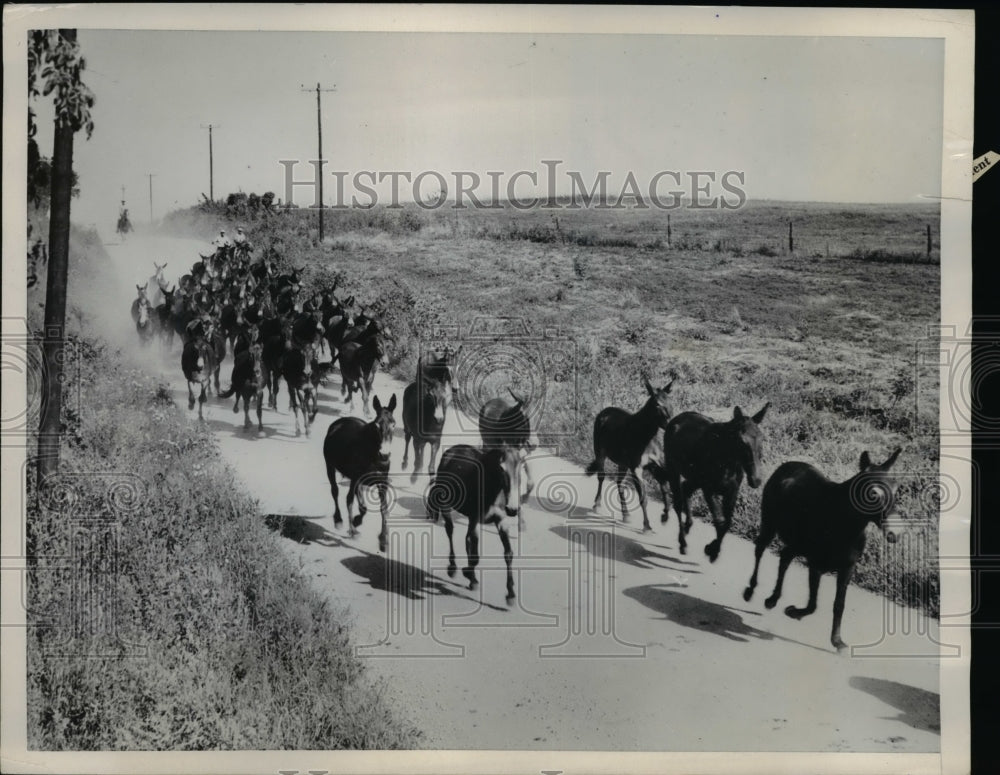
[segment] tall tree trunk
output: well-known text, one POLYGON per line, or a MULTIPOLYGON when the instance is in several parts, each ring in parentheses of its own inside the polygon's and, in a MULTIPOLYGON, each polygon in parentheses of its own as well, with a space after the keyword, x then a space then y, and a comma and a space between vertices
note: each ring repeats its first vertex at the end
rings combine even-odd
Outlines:
MULTIPOLYGON (((72 166, 74 131, 71 121, 61 120, 56 116, 52 166, 48 269, 43 339, 44 375, 42 387, 46 394, 39 430, 37 482, 40 491, 47 476, 57 470, 59 461, 61 421, 63 360, 62 355, 65 345, 65 331, 70 221, 70 205, 72 189, 72 166)), ((63 37, 71 41, 76 39, 76 29, 65 29, 60 31, 63 37)))

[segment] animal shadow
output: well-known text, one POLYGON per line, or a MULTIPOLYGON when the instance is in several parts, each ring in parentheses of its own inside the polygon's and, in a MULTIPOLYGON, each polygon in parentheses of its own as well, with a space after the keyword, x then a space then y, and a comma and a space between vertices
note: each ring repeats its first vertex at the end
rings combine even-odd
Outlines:
POLYGON ((692 569, 697 563, 683 560, 673 556, 652 551, 642 543, 619 533, 601 529, 562 525, 555 525, 550 530, 568 541, 573 540, 572 536, 588 537, 593 534, 599 538, 595 541, 585 540, 586 546, 595 554, 603 544, 599 537, 611 534, 615 560, 640 568, 651 569, 671 569, 671 565, 665 565, 664 562, 684 566, 684 572, 690 574, 700 574, 700 571, 692 569))
POLYGON ((749 642, 750 637, 768 640, 779 638, 772 634, 747 625, 736 610, 691 596, 668 588, 676 585, 660 584, 634 587, 624 590, 622 594, 639 602, 654 611, 663 614, 664 618, 686 627, 710 633, 738 642, 749 642))
POLYGON ((282 537, 304 544, 314 543, 325 546, 345 546, 344 542, 320 524, 318 520, 324 517, 304 517, 295 515, 273 514, 264 515, 264 522, 268 528, 278 533, 282 537))
POLYGON ((889 680, 862 676, 852 676, 849 682, 850 687, 866 692, 902 712, 892 720, 899 721, 918 730, 930 732, 940 735, 940 698, 939 694, 889 680))

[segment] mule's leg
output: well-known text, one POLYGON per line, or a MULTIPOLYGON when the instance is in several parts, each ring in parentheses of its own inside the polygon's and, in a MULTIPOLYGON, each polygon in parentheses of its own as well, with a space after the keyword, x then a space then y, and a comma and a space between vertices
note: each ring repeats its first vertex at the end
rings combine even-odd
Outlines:
POLYGON ((331 492, 334 500, 335 508, 333 516, 335 527, 339 527, 342 522, 342 518, 338 500, 339 492, 337 481, 337 474, 336 470, 332 468, 328 468, 328 476, 331 486, 331 492))
POLYGON ((255 392, 256 406, 256 413, 258 421, 258 432, 264 432, 262 421, 263 390, 262 389, 255 392))
POLYGON ((685 516, 684 531, 686 536, 690 531, 693 524, 693 520, 690 509, 690 498, 698 488, 692 482, 683 482, 683 495, 685 516))
POLYGON ((619 466, 615 476, 617 489, 619 496, 620 504, 622 512, 622 519, 623 523, 629 522, 629 518, 626 499, 623 484, 627 469, 623 466, 619 466))
POLYGON ((605 477, 605 457, 599 454, 596 457, 595 462, 598 485, 592 511, 598 512, 601 502, 601 498, 605 477))
POLYGON ((427 470, 428 476, 432 478, 434 476, 436 461, 440 446, 440 436, 436 436, 430 443, 430 456, 427 470))
POLYGON ((755 560, 753 572, 747 586, 744 591, 743 595, 744 601, 750 601, 758 581, 758 572, 761 559, 766 549, 770 544, 774 537, 774 531, 766 517, 762 516, 760 530, 755 543, 755 560))
POLYGON ((308 439, 310 437, 312 420, 312 415, 306 413, 310 411, 309 406, 310 400, 310 394, 297 392, 297 399, 301 409, 305 434, 308 439))
POLYGON ((451 511, 449 507, 445 506, 439 510, 443 517, 446 534, 449 542, 449 562, 447 572, 449 577, 454 577, 457 569, 457 565, 453 543, 453 537, 454 527, 451 515, 451 511))
POLYGON ((505 520, 502 519, 497 522, 497 528, 503 547, 504 555, 507 571, 507 594, 506 599, 508 604, 515 599, 515 591, 512 570, 512 558, 513 556, 509 533, 505 524, 505 520))
POLYGON ((188 380, 187 384, 189 395, 189 400, 188 407, 189 411, 193 409, 196 402, 196 398, 193 391, 192 385, 192 381, 188 380))
POLYGON ((363 413, 366 418, 371 416, 370 401, 370 395, 372 384, 368 379, 363 376, 360 382, 360 391, 362 395, 362 401, 363 413))
POLYGON ((639 496, 643 517, 643 528, 644 532, 653 531, 648 518, 647 507, 647 496, 643 483, 635 470, 630 470, 630 474, 639 496))
POLYGON ((840 652, 847 648, 847 644, 842 639, 840 634, 842 617, 845 606, 846 591, 853 571, 853 565, 839 569, 837 574, 836 585, 836 591, 833 609, 833 624, 831 638, 832 645, 840 652))
POLYGON ((356 528, 361 522, 361 515, 357 518, 353 518, 353 505, 358 485, 358 480, 351 480, 346 498, 347 513, 349 530, 349 535, 353 536, 357 534, 356 528))
POLYGON ((203 407, 207 399, 206 394, 208 379, 205 379, 201 384, 201 391, 198 400, 199 421, 204 421, 203 412, 203 407))
POLYGON ((384 553, 386 549, 388 534, 387 521, 389 508, 388 503, 388 489, 389 485, 387 481, 382 481, 377 484, 380 504, 381 518, 381 531, 378 538, 380 551, 384 553))
POLYGON ((469 589, 475 589, 478 585, 475 570, 479 562, 479 550, 478 519, 470 516, 466 538, 466 548, 469 565, 463 569, 463 574, 470 582, 469 589))
POLYGON ((716 530, 716 539, 705 546, 705 553, 709 558, 711 562, 715 562, 720 552, 722 540, 728 529, 728 522, 725 515, 725 507, 723 495, 707 492, 703 489, 705 499, 712 517, 713 524, 716 530))
POLYGON ((413 470, 410 479, 411 483, 415 483, 423 466, 423 460, 426 441, 422 438, 413 438, 414 459, 413 470))
POLYGON ((408 463, 409 449, 412 435, 409 429, 404 426, 404 451, 401 466, 401 470, 406 470, 408 463))
POLYGON ((775 586, 771 596, 765 600, 765 607, 769 609, 773 608, 781 597, 784 577, 787 570, 794 556, 793 550, 786 546, 780 553, 779 560, 778 573, 775 586))
MULTIPOLYGON (((298 391, 294 389, 289 384, 289 391, 290 407, 294 416, 296 437, 300 436, 301 432, 299 420, 299 416, 298 391)), ((303 419, 305 419, 304 412, 303 414, 303 419)))
POLYGON ((788 606, 785 610, 785 614, 792 618, 799 619, 813 613, 816 609, 816 604, 818 589, 820 578, 820 572, 810 565, 808 572, 808 583, 809 595, 808 602, 805 608, 798 608, 794 606, 788 606))

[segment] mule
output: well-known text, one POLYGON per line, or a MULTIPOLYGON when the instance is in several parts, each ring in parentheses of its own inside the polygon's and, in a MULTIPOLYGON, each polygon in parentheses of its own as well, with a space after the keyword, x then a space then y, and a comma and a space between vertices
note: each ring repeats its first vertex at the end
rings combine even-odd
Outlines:
MULTIPOLYGON (((744 414, 739 406, 735 407, 732 419, 727 422, 717 422, 696 412, 685 412, 672 419, 664 431, 663 446, 663 464, 655 474, 661 483, 665 480, 669 483, 674 508, 680 522, 679 531, 680 553, 686 553, 685 537, 692 524, 689 500, 694 491, 701 491, 711 514, 717 537, 703 549, 711 562, 715 562, 720 552, 723 539, 730 529, 738 493, 745 476, 749 486, 756 490, 761 484, 760 468, 762 436, 759 426, 771 405, 769 401, 760 411, 751 417, 744 414)), ((668 511, 664 509, 663 522, 667 520, 668 511)))
POLYGON ((298 415, 301 409, 305 434, 309 437, 311 425, 318 411, 315 387, 313 383, 312 367, 314 362, 313 348, 310 344, 304 347, 294 346, 287 348, 282 356, 281 373, 288 386, 290 406, 295 419, 296 436, 301 435, 298 415))
POLYGON ((151 306, 145 296, 141 296, 137 301, 139 302, 138 311, 136 322, 136 328, 141 346, 145 347, 149 345, 156 335, 156 319, 151 313, 151 306))
POLYGON ((184 344, 182 355, 182 368, 187 384, 189 395, 188 410, 194 409, 195 398, 192 386, 197 383, 201 389, 198 399, 198 418, 203 421, 203 406, 207 399, 206 395, 212 375, 215 369, 214 357, 214 349, 207 339, 203 336, 191 339, 184 344))
POLYGON ((364 416, 371 416, 368 404, 377 368, 380 364, 384 367, 387 361, 381 334, 376 328, 361 343, 354 341, 344 343, 341 347, 338 357, 342 380, 341 391, 346 392, 345 401, 351 403, 351 411, 354 411, 354 392, 361 392, 364 416))
POLYGON ((148 295, 151 307, 154 309, 163 303, 163 291, 167 284, 163 271, 168 264, 159 265, 154 261, 155 272, 147 279, 148 295))
POLYGON ((436 521, 442 517, 449 542, 449 555, 448 576, 453 577, 457 569, 453 541, 454 526, 451 511, 456 511, 468 517, 466 548, 468 563, 461 573, 469 580, 469 590, 479 586, 475 571, 479 561, 479 525, 492 523, 496 525, 502 543, 507 572, 507 603, 516 599, 512 570, 512 550, 506 517, 519 516, 521 497, 519 472, 523 462, 522 450, 505 445, 484 449, 478 449, 469 445, 458 445, 448 448, 442 456, 434 481, 428 491, 427 502, 428 517, 436 521))
POLYGON ((337 480, 338 473, 347 477, 349 481, 346 503, 350 536, 355 535, 367 510, 361 497, 358 502, 359 515, 352 518, 352 505, 360 487, 377 487, 379 495, 382 523, 379 539, 379 550, 385 552, 388 534, 387 530, 389 473, 391 459, 390 446, 396 428, 393 413, 396 407, 396 397, 394 393, 387 406, 383 407, 376 395, 373 399, 375 417, 370 423, 354 417, 344 417, 332 422, 327 431, 323 449, 327 472, 335 507, 333 518, 335 526, 340 526, 342 521, 337 480))
POLYGON ((144 302, 148 303, 148 298, 147 293, 148 283, 141 286, 136 285, 137 292, 137 296, 133 301, 131 305, 131 316, 134 323, 138 323, 140 305, 144 302))
POLYGON ((889 521, 897 517, 895 506, 895 493, 887 475, 901 453, 898 447, 882 464, 873 464, 867 450, 861 456, 858 474, 839 484, 831 481, 812 465, 802 462, 786 462, 772 474, 763 490, 759 535, 756 540, 754 570, 743 595, 745 602, 750 600, 756 586, 761 557, 776 535, 782 543, 776 584, 772 593, 765 601, 765 608, 772 609, 780 599, 785 572, 794 557, 805 557, 808 567, 809 601, 804 608, 786 606, 785 615, 799 620, 815 611, 820 577, 826 573, 836 573, 836 592, 833 607, 831 642, 839 653, 848 645, 841 639, 841 626, 847 588, 857 561, 865 549, 867 524, 871 523, 881 528, 888 542, 893 543, 898 539, 889 521))
POLYGON ((641 409, 635 413, 616 407, 607 407, 598 414, 594 421, 593 440, 595 458, 585 471, 588 476, 596 473, 598 477, 598 486, 593 508, 596 512, 599 508, 605 475, 604 465, 608 459, 617 466, 616 481, 624 522, 630 521, 623 485, 626 475, 630 475, 639 497, 643 518, 643 531, 652 530, 648 517, 646 491, 637 472, 654 464, 652 443, 660 430, 666 427, 673 414, 673 408, 669 396, 674 381, 657 390, 644 377, 643 384, 649 397, 641 409))
POLYGON ((452 399, 452 385, 450 381, 433 380, 422 377, 417 381, 409 384, 404 391, 402 405, 402 415, 404 430, 404 452, 401 468, 407 470, 409 446, 412 438, 414 457, 414 463, 410 481, 415 483, 423 464, 425 446, 430 444, 430 454, 427 470, 428 476, 433 476, 448 409, 452 399))
MULTIPOLYGON (((484 448, 507 445, 524 451, 523 473, 525 478, 524 497, 526 501, 533 490, 534 482, 527 456, 538 447, 537 439, 532 432, 529 414, 524 410, 528 402, 509 388, 507 389, 514 401, 513 405, 501 397, 489 400, 479 409, 478 426, 484 448)), ((523 531, 525 526, 519 512, 519 531, 523 531)))
POLYGON ((236 397, 233 412, 238 414, 240 399, 243 398, 245 419, 244 426, 247 429, 253 428, 249 413, 251 399, 255 399, 255 406, 258 423, 258 432, 262 433, 264 429, 262 422, 262 411, 264 384, 262 357, 262 346, 258 343, 254 343, 235 355, 230 388, 217 396, 221 399, 227 399, 235 393, 236 397))

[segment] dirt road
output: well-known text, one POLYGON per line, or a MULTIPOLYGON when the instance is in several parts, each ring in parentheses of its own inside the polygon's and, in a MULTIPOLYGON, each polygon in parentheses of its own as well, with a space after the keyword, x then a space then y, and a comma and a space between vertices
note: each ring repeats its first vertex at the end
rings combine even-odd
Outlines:
MULTIPOLYGON (((285 538, 282 545, 325 595, 350 607, 358 651, 388 681, 403 710, 426 731, 428 748, 518 750, 777 751, 936 752, 940 750, 938 629, 936 623, 853 586, 848 594, 843 633, 854 652, 838 656, 829 645, 833 580, 823 578, 817 613, 798 622, 783 615, 784 604, 804 604, 807 574, 797 563, 789 571, 781 604, 770 612, 762 606, 776 575, 777 557, 766 555, 756 598, 745 604, 741 595, 753 565, 752 544, 729 535, 717 563, 709 564, 701 549, 715 533, 696 519, 686 557, 677 552, 675 515, 662 527, 659 503, 650 503, 655 532, 643 535, 639 513, 623 525, 617 508, 591 512, 596 481, 547 450, 533 459, 536 489, 524 510, 526 531, 513 530, 517 600, 507 606, 500 541, 493 528, 482 530, 480 588, 470 592, 462 576, 447 577, 447 541, 443 527, 426 520, 422 497, 426 477, 411 485, 409 471, 401 473, 402 422, 392 451, 394 496, 387 556, 378 552, 378 511, 370 512, 356 538, 335 527, 321 446, 329 423, 346 412, 336 376, 320 394, 320 409, 310 437, 296 435, 283 384, 277 412, 264 409, 265 433, 247 432, 228 401, 208 400, 206 418, 224 454, 285 538)), ((168 260, 168 279, 187 270, 205 243, 137 237, 108 249, 128 290, 152 274, 152 261, 168 260)), ((187 399, 177 343, 168 362, 149 355, 150 368, 163 368, 182 407, 187 399)), ((472 429, 452 412, 445 445, 469 439, 472 429)), ((404 384, 379 375, 375 394, 401 401, 404 384)), ((464 519, 456 525, 456 553, 464 563, 464 519)), ((229 384, 230 359, 222 369, 223 388, 229 384)), ((120 326, 132 325, 125 311, 120 326)))

